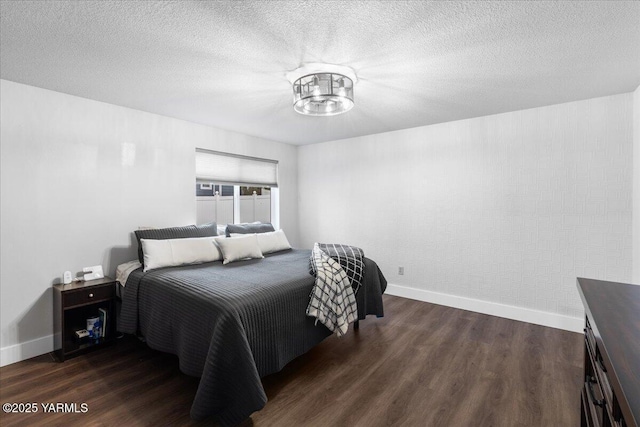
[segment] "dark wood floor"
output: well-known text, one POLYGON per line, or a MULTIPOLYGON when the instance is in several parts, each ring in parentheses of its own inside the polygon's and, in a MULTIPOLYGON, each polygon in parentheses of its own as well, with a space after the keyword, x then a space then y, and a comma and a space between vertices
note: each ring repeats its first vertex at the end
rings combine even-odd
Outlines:
MULTIPOLYGON (((379 319, 371 317, 361 323, 359 331, 351 331, 343 338, 330 337, 314 349, 290 363, 283 371, 262 379, 269 401, 264 409, 254 414, 243 426, 534 426, 577 426, 579 422, 579 395, 582 371, 582 335, 406 299, 384 296, 386 317, 379 319)), ((189 418, 189 411, 198 381, 179 372, 177 358, 151 350, 135 339, 125 338, 113 346, 59 363, 47 355, 0 368, 0 402, 36 402, 88 403, 88 413, 43 413, 41 407, 37 414, 0 414, 1 426, 58 425, 150 426, 155 425, 213 425, 213 421, 194 423, 189 418)))

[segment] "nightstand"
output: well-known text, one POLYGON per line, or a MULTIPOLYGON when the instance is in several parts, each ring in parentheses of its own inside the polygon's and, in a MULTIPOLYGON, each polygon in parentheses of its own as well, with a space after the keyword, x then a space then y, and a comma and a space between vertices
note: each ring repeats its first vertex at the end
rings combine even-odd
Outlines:
POLYGON ((116 281, 108 276, 98 280, 74 282, 70 284, 57 284, 53 286, 54 298, 54 345, 56 355, 60 361, 91 349, 97 348, 115 341, 116 337, 116 281), (99 340, 78 339, 75 332, 87 328, 86 319, 100 315, 100 309, 106 310, 107 316, 106 327, 103 336, 99 340))

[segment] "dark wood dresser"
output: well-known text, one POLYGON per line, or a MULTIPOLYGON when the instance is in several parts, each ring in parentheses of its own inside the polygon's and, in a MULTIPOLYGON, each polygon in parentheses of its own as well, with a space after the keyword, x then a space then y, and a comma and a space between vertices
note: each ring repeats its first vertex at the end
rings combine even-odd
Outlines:
POLYGON ((581 394, 581 426, 624 427, 640 427, 640 286, 582 278, 577 278, 578 288, 585 307, 586 321, 585 330, 584 383, 581 394))

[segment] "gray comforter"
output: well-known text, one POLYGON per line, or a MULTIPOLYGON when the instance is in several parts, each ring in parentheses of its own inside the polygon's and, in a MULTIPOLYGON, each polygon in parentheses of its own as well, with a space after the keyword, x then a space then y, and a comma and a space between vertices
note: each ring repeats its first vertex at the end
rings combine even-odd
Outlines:
MULTIPOLYGON (((329 330, 304 314, 315 278, 308 273, 310 250, 291 250, 266 256, 265 259, 243 261, 226 265, 219 262, 154 270, 146 273, 139 269, 130 275, 123 293, 118 329, 126 333, 141 333, 151 348, 178 355, 181 372, 201 378, 191 410, 191 417, 199 420, 213 415, 225 426, 239 423, 264 406, 267 400, 259 377, 279 371, 291 360, 307 351, 331 334, 329 330)), ((386 287, 386 281, 374 261, 365 258, 365 282, 357 295, 359 318, 364 319, 367 314, 383 316, 382 295, 386 287)))

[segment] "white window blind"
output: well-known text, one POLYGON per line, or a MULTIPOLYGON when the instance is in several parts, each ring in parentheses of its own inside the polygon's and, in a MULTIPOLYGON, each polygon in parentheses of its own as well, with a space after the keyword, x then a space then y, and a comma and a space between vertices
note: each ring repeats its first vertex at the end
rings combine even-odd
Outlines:
POLYGON ((278 187, 277 176, 278 162, 274 160, 263 159, 200 149, 196 149, 196 181, 199 183, 210 183, 240 185, 252 185, 270 187, 278 187))

